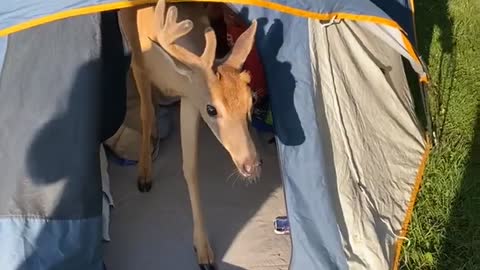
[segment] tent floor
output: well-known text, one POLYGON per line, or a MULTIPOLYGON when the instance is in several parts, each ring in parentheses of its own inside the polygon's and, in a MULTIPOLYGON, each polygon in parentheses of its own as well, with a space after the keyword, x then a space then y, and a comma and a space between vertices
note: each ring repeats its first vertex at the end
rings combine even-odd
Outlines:
MULTIPOLYGON (((231 160, 226 152, 206 126, 202 124, 200 134, 200 184, 202 201, 207 229, 217 265, 219 270, 279 270, 288 269, 290 254, 290 237, 285 235, 276 235, 273 231, 273 221, 277 216, 285 215, 284 196, 279 173, 278 162, 272 145, 256 142, 258 151, 262 154, 264 165, 261 179, 256 183, 247 185, 235 176, 229 178, 234 168, 231 160)), ((115 205, 110 215, 110 242, 105 244, 105 262, 109 270, 156 270, 160 269, 183 270, 198 269, 192 245, 192 226, 190 205, 186 186, 182 172, 178 115, 179 109, 175 108, 175 119, 171 135, 160 146, 160 153, 154 167, 154 184, 150 193, 140 193, 136 187, 136 166, 122 167, 109 163, 109 170, 111 189, 115 205)))

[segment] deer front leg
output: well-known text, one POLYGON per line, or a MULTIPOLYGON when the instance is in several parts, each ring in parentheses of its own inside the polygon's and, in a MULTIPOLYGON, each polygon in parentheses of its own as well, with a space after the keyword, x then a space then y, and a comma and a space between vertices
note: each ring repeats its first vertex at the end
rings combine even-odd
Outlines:
POLYGON ((183 162, 183 170, 187 185, 191 204, 193 219, 193 238, 194 246, 197 256, 198 263, 201 269, 207 270, 211 270, 215 269, 214 264, 214 255, 209 243, 204 223, 198 184, 198 170, 197 166, 198 139, 198 133, 200 117, 199 112, 190 102, 187 98, 182 98, 181 103, 181 116, 180 120, 181 128, 181 138, 183 162))
POLYGON ((139 155, 138 172, 137 185, 140 192, 146 192, 150 191, 152 184, 151 174, 152 168, 152 159, 151 155, 152 151, 151 139, 154 116, 154 109, 152 101, 151 85, 148 77, 135 61, 135 57, 132 57, 132 70, 134 79, 140 98, 140 108, 142 132, 141 137, 141 147, 139 155))

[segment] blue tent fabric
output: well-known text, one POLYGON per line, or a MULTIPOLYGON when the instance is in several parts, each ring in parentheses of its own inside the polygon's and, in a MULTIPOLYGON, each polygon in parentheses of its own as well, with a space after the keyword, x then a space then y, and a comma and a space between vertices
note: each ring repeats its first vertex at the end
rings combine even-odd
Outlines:
POLYGON ((18 1, 14 0, 0 1, 0 29, 9 27, 35 19, 41 18, 53 14, 67 10, 82 8, 101 4, 114 3, 119 1, 117 0, 63 0, 44 2, 46 1, 34 0, 18 1))
POLYGON ((102 222, 101 218, 96 217, 89 219, 63 220, 50 220, 38 218, 31 218, 9 217, 11 218, 0 218, 0 249, 2 252, 0 255, 0 264, 4 270, 41 270, 45 269, 52 270, 82 270, 86 269, 99 270, 103 270, 102 246, 100 245, 102 238, 101 232, 102 222), (20 235, 22 240, 18 241, 20 235))

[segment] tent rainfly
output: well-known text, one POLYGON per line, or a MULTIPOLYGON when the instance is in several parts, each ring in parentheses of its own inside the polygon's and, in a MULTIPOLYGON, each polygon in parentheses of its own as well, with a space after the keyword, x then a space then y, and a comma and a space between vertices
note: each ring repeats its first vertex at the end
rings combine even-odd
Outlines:
MULTIPOLYGON (((397 269, 401 248, 430 147, 429 123, 421 117, 427 111, 423 87, 412 87, 407 78, 410 70, 422 86, 427 80, 427 73, 415 48, 414 9, 413 0, 326 0, 322 1, 252 0, 225 1, 247 21, 258 19, 256 42, 265 69, 274 120, 276 139, 291 231, 292 249, 290 270, 342 269, 397 269)), ((0 4, 0 160, 3 174, 0 191, 0 263, 3 270, 103 269, 102 246, 102 190, 100 178, 99 144, 114 133, 121 124, 125 97, 124 86, 129 60, 113 10, 156 2, 152 0, 62 0, 58 1, 2 0, 0 4)))

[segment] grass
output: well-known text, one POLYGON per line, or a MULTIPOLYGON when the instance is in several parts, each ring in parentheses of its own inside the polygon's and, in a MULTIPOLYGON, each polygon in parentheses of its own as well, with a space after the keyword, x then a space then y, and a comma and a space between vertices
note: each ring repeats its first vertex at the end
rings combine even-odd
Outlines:
POLYGON ((403 247, 401 269, 446 269, 450 270, 465 269, 480 269, 480 0, 416 0, 416 18, 419 49, 428 64, 435 88, 430 93, 430 104, 439 142, 433 150, 425 172, 423 184, 416 203, 408 235, 403 247))

